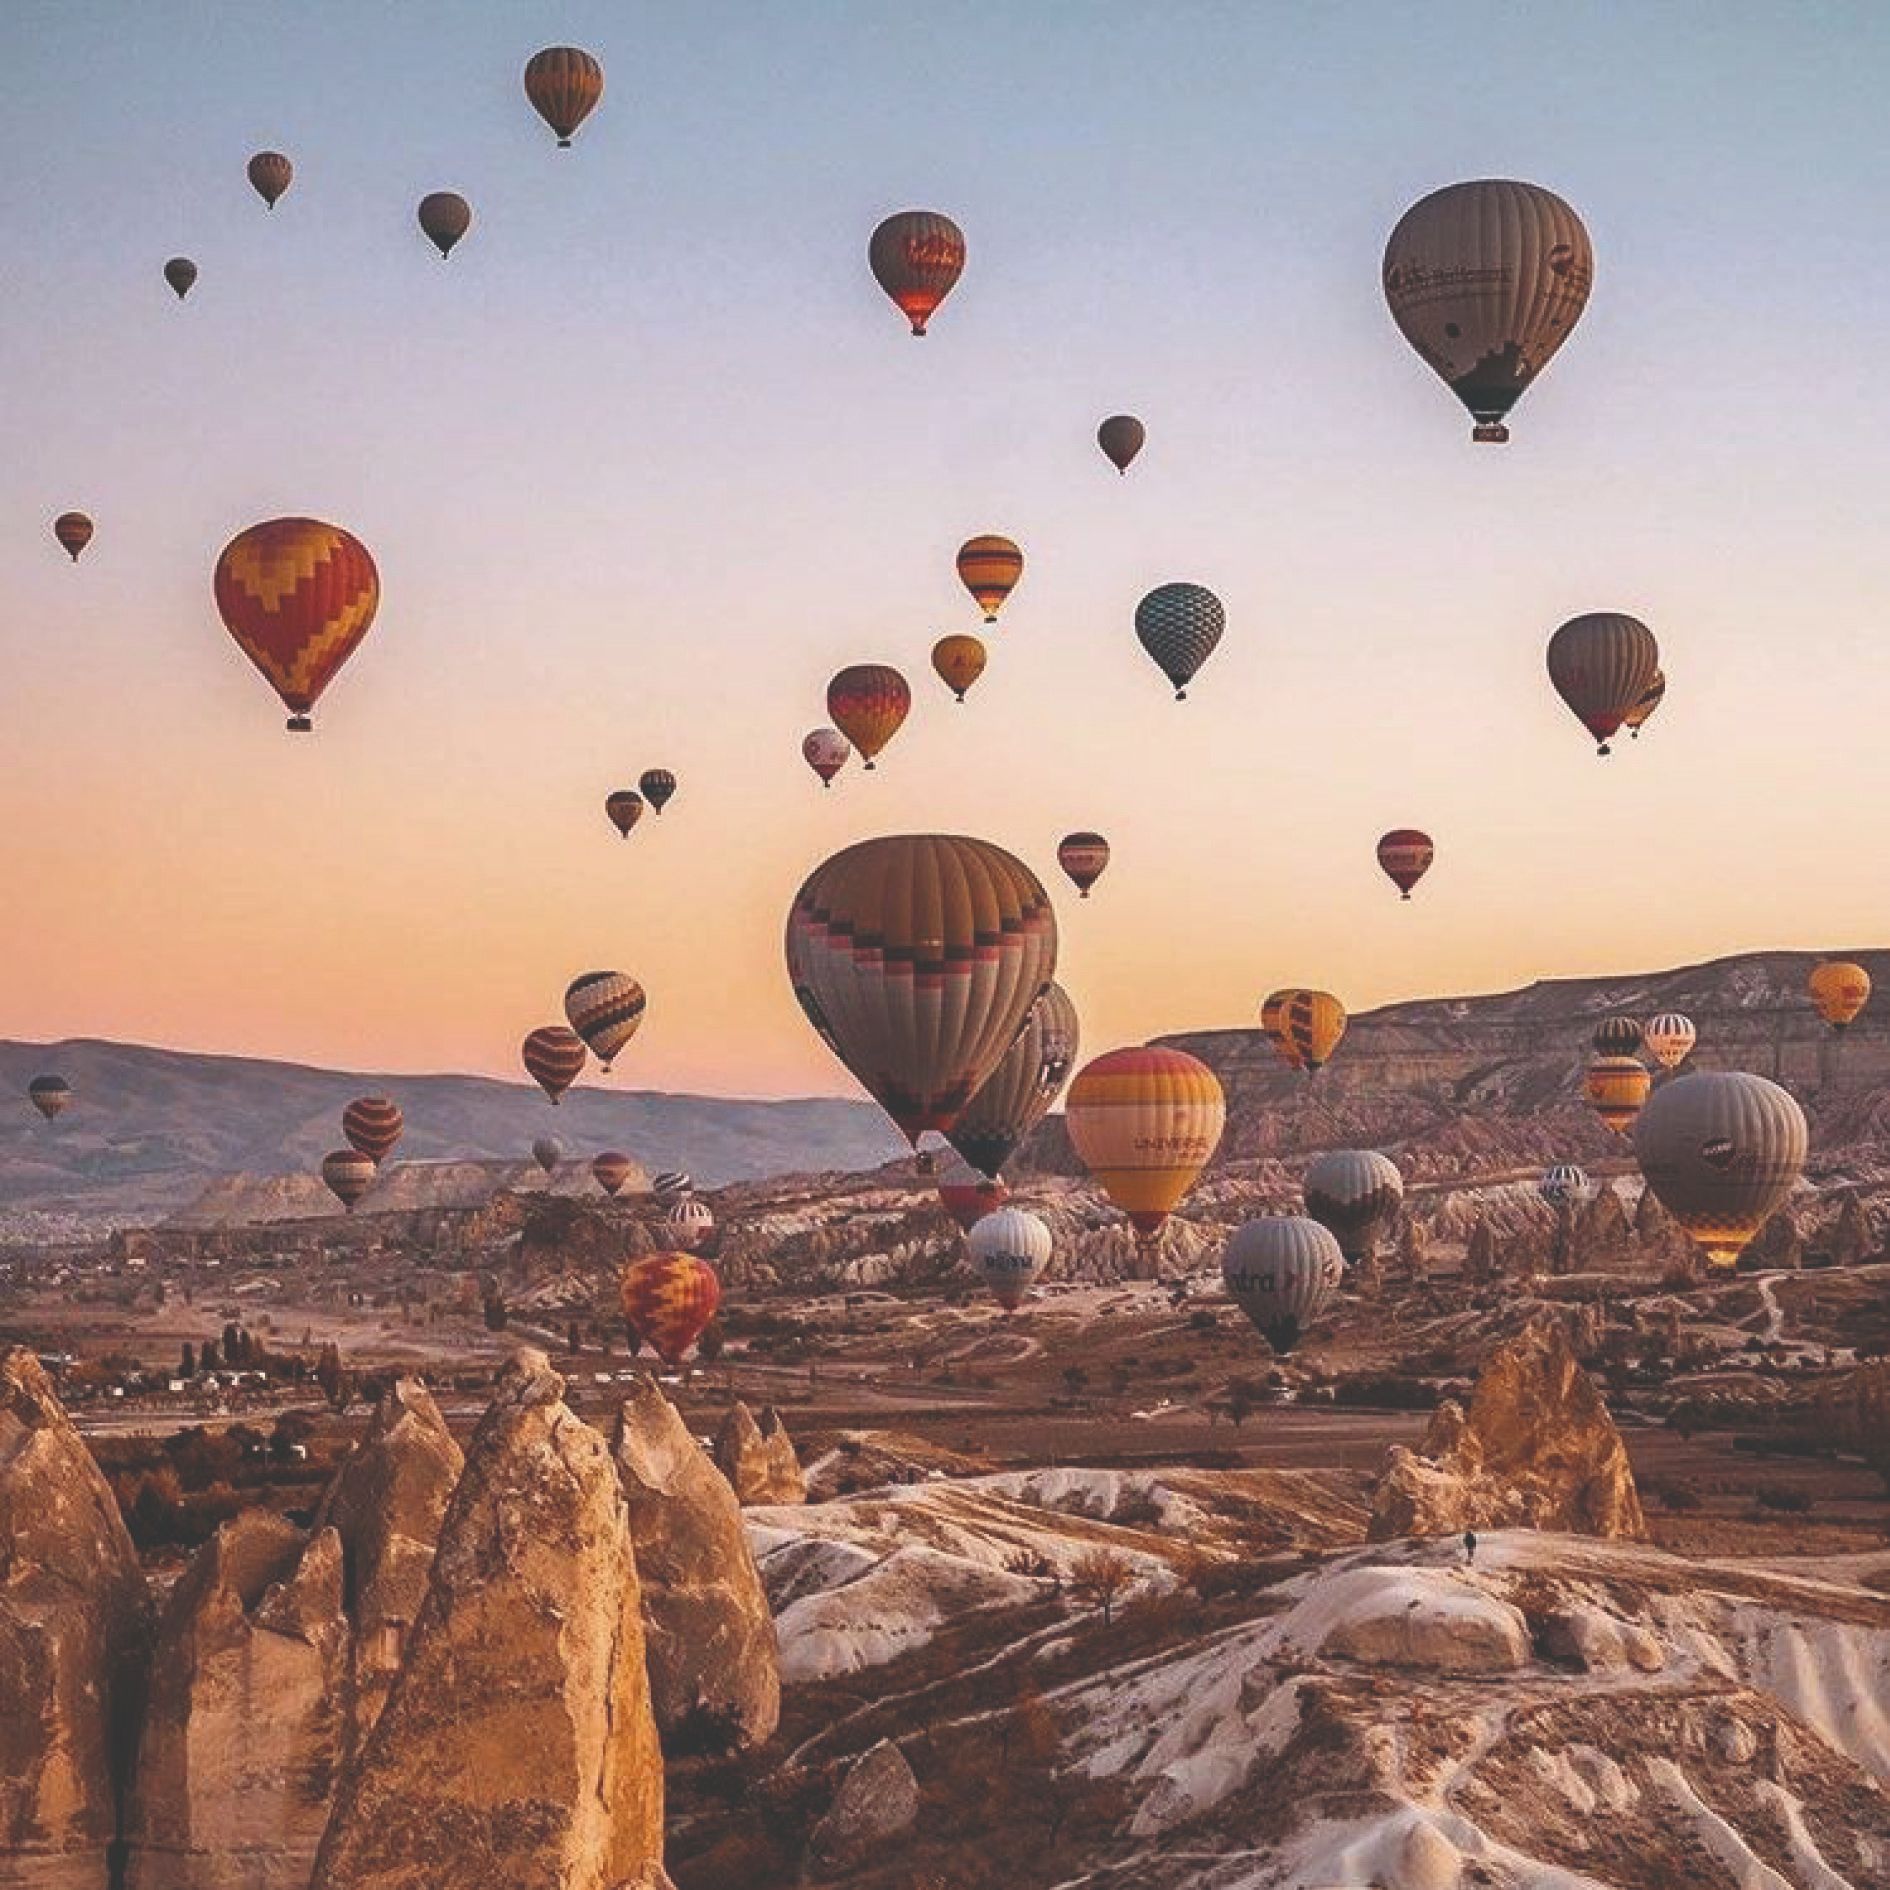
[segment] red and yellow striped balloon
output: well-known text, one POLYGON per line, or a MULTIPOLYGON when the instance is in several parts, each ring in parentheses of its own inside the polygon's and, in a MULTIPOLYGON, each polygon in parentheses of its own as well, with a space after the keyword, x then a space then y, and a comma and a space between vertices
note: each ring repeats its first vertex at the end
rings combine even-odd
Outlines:
POLYGON ((376 565, 362 542, 341 528, 308 518, 279 518, 254 525, 227 544, 216 564, 213 584, 217 606, 229 633, 290 709, 289 729, 307 732, 314 704, 371 628, 381 597, 376 565))
POLYGON ((522 1061, 527 1072, 555 1105, 583 1070, 587 1057, 587 1049, 582 1039, 569 1028, 547 1025, 528 1034, 522 1045, 522 1061))
POLYGON ((321 1172, 323 1182, 341 1203, 346 1211, 351 1213, 356 1203, 367 1191, 375 1179, 376 1165, 370 1157, 352 1147, 331 1152, 322 1159, 321 1172))
POLYGON ((858 664, 843 669, 830 680, 826 696, 828 712, 834 724, 861 755, 865 769, 875 768, 874 758, 901 727, 911 707, 909 684, 899 670, 883 664, 858 664))
POLYGON ((988 534, 971 538, 958 551, 956 563, 960 579, 982 610, 987 623, 995 622, 1001 608, 1022 577, 1024 559, 1020 547, 1006 536, 988 534))
POLYGON ((1225 1125, 1226 1107, 1222 1085, 1209 1067, 1186 1052, 1158 1045, 1120 1049, 1092 1060, 1073 1080, 1066 1105, 1066 1125, 1075 1151, 1113 1204, 1126 1214, 1144 1244, 1151 1243, 1217 1149, 1225 1125))
POLYGON ((720 1279, 710 1264, 688 1253, 659 1251, 624 1268, 619 1277, 620 1306, 627 1326, 638 1341, 649 1344, 672 1370, 679 1366, 717 1311, 720 1295, 720 1279))

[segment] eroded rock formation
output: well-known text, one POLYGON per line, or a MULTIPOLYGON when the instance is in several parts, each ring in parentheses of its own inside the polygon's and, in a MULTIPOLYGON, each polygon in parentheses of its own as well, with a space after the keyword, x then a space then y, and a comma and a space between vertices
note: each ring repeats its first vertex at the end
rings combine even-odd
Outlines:
POLYGON ((1561 1326, 1546 1321, 1532 1325, 1495 1351, 1478 1380, 1467 1412, 1453 1400, 1440 1404, 1418 1452, 1396 1447, 1374 1497, 1370 1537, 1432 1536, 1522 1526, 1609 1537, 1642 1537, 1646 1529, 1627 1453, 1605 1403, 1580 1365, 1561 1326))
POLYGON ((642 1376, 619 1411, 612 1447, 626 1499, 641 1591, 651 1697, 659 1730, 678 1747, 762 1744, 774 1732, 780 1713, 779 1662, 774 1624, 733 1489, 689 1431, 682 1417, 651 1378, 642 1376))
POLYGON ((806 1501, 805 1480, 791 1439, 772 1405, 765 1408, 759 1425, 744 1402, 737 1401, 719 1427, 715 1441, 714 1459, 743 1506, 769 1506, 806 1501))
POLYGON ((108 1880, 108 1850, 117 1836, 125 1753, 124 1726, 134 1705, 147 1598, 144 1578, 111 1490, 61 1407, 50 1380, 29 1351, 14 1347, 0 1357, 0 1850, 9 1883, 37 1890, 99 1890, 108 1880))
POLYGON ((315 1867, 312 1890, 611 1890, 627 1882, 661 1883, 663 1775, 645 1672, 640 1596, 624 1500, 605 1440, 565 1407, 564 1384, 541 1353, 525 1351, 510 1363, 471 1442, 399 1673, 373 1731, 345 1769, 315 1867))

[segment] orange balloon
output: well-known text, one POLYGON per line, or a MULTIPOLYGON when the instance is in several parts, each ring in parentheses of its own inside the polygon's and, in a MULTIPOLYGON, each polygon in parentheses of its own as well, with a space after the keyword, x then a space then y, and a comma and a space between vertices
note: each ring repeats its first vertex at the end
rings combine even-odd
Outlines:
POLYGON ((833 723, 861 754, 866 770, 874 769, 874 758, 904 723, 911 704, 910 688, 902 674, 886 664, 863 664, 846 667, 832 678, 827 689, 827 709, 833 723))
POLYGON ((720 1281, 712 1265, 690 1254, 672 1251, 653 1254, 626 1267, 619 1276, 620 1305, 626 1323, 639 1342, 648 1343, 672 1370, 678 1368, 714 1315, 719 1304, 720 1281))
POLYGON ((976 636, 953 634, 940 639, 933 649, 931 659, 935 672, 952 690, 958 703, 964 703, 966 691, 975 683, 986 667, 987 655, 985 645, 976 636))
POLYGON ((999 535, 988 534, 969 539, 958 551, 956 563, 960 579, 982 609, 987 623, 995 622, 1002 606, 1021 578, 1024 562, 1022 551, 1012 540, 999 535))

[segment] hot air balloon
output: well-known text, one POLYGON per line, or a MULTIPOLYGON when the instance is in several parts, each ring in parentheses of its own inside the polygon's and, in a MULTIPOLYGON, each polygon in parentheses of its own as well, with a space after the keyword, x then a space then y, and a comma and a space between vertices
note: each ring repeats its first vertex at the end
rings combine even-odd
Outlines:
POLYGON ((330 1191, 350 1214, 357 1202, 368 1190, 376 1176, 376 1163, 369 1157, 353 1147, 330 1152, 321 1163, 321 1178, 330 1191))
POLYGON ((657 1174, 651 1184, 651 1192, 658 1203, 668 1206, 685 1198, 693 1192, 692 1178, 684 1171, 665 1171, 657 1174))
POLYGON ((599 1060, 602 1070, 609 1073, 614 1059, 635 1036, 646 1010, 646 997, 640 983, 617 970, 585 972, 568 985, 563 1004, 572 1029, 599 1060))
POLYGON ((658 1252, 625 1267, 619 1275, 619 1300, 626 1326, 640 1343, 648 1343, 671 1370, 677 1369, 713 1317, 720 1300, 720 1282, 714 1268, 686 1252, 658 1252))
POLYGON ((261 151, 252 156, 247 165, 247 179, 271 211, 289 188, 293 177, 293 165, 288 157, 279 152, 261 151))
POLYGON ((606 795, 604 806, 607 817, 623 838, 627 838, 641 817, 644 807, 644 800, 636 791, 619 789, 606 795))
POLYGON ((1142 1245, 1154 1245, 1170 1212, 1178 1205, 1218 1147, 1227 1111, 1222 1087, 1211 1069, 1186 1052, 1163 1046, 1123 1048, 1092 1060, 1073 1080, 1066 1106, 1066 1122, 1073 1148, 1113 1204, 1128 1216, 1142 1245))
POLYGON ((677 1251, 692 1252, 701 1248, 712 1235, 715 1225, 714 1215, 706 1204, 692 1197, 686 1197, 673 1203, 662 1217, 657 1234, 677 1251))
POLYGON ((940 639, 933 648, 930 659, 935 673, 952 690, 957 701, 963 704, 966 692, 978 679, 986 668, 987 654, 985 646, 977 637, 965 634, 951 634, 940 639))
POLYGON ((471 207, 458 193, 441 191, 428 194, 418 205, 417 220, 424 233, 435 245, 444 260, 468 231, 472 220, 471 207))
POLYGON ((600 63, 589 53, 574 47, 552 47, 540 51, 527 62, 523 76, 524 89, 530 103, 556 135, 559 148, 570 148, 573 134, 600 101, 604 88, 604 75, 600 63))
POLYGON ((618 1151, 604 1151, 594 1157, 591 1166, 593 1176, 608 1197, 615 1198, 635 1171, 637 1165, 628 1155, 618 1151))
POLYGON ((1629 729, 1631 739, 1637 740, 1641 728, 1652 716, 1659 707, 1666 691, 1666 680, 1663 672, 1657 670, 1654 679, 1623 718, 1623 724, 1629 729))
POLYGON ((1601 1057, 1633 1057, 1641 1050, 1644 1035, 1640 1021, 1625 1015, 1615 1014, 1602 1018, 1593 1029, 1591 1041, 1594 1051, 1601 1057))
POLYGON ((677 790, 677 777, 666 769, 650 769, 643 772, 638 783, 639 789, 654 813, 659 816, 677 790))
POLYGON ((1388 1157, 1376 1151, 1343 1149, 1325 1152, 1310 1164, 1302 1184, 1306 1213, 1335 1236, 1348 1263, 1369 1258, 1379 1238, 1399 1212, 1403 1198, 1402 1173, 1388 1157))
POLYGON ((1101 834, 1085 830, 1066 834, 1058 845, 1057 856, 1059 865, 1078 890, 1081 898, 1088 899, 1090 889, 1106 869, 1112 856, 1109 844, 1101 834))
POLYGON ((166 262, 162 272, 165 280, 180 300, 186 297, 198 277, 198 268, 189 258, 175 257, 166 262))
POLYGON ((399 1106, 390 1099, 377 1096, 356 1098, 343 1110, 342 1123, 345 1138, 355 1150, 364 1155, 378 1168, 401 1139, 404 1129, 404 1116, 399 1106))
POLYGON ((72 1101, 74 1092, 67 1080, 61 1076, 49 1074, 32 1077, 27 1088, 27 1094, 32 1104, 44 1118, 50 1121, 62 1114, 72 1101))
POLYGON ((545 1026, 532 1031, 522 1043, 522 1059, 527 1072, 555 1105, 581 1072, 587 1059, 586 1045, 572 1030, 558 1026, 545 1026))
POLYGON ((1304 1216, 1266 1215, 1245 1223, 1232 1234, 1223 1252, 1222 1277, 1227 1290, 1275 1352, 1283 1356, 1291 1352, 1305 1330, 1324 1314, 1335 1298, 1344 1273, 1345 1260, 1338 1241, 1327 1228, 1304 1216))
POLYGON ((1052 982, 1030 1008, 1021 1032, 946 1134, 954 1150, 975 1168, 993 1179, 1048 1111, 1075 1066, 1079 1045, 1079 1025, 1075 1007, 1062 987, 1052 982))
POLYGON ((840 852, 815 869, 796 895, 786 927, 785 956, 795 994, 816 1030, 916 1148, 925 1129, 947 1132, 1008 1051, 1055 970, 1058 939, 1054 914, 1042 884, 1018 859, 986 841, 949 835, 903 835, 866 840, 840 852))
POLYGON ((957 283, 966 261, 966 244, 962 231, 950 218, 934 212, 914 210, 891 215, 878 225, 869 242, 869 265, 877 283, 909 320, 913 336, 924 336, 929 319, 957 283))
POLYGON ((1653 1018, 1644 1028, 1642 1035, 1645 1048, 1663 1069, 1672 1069, 1685 1060, 1697 1042, 1697 1031, 1690 1019, 1679 1013, 1663 1013, 1653 1018))
POLYGON ((1835 1032, 1843 1032, 1866 1005, 1871 993, 1871 980, 1865 968, 1853 962, 1832 960, 1818 963, 1808 976, 1807 990, 1820 1017, 1835 1032))
POLYGON ((1506 414, 1572 331, 1586 304, 1593 279, 1593 256, 1587 232, 1573 209, 1554 193, 1529 183, 1482 179, 1454 185, 1428 195, 1406 212, 1390 236, 1383 262, 1383 286, 1393 319, 1411 346, 1457 395, 1474 419, 1473 440, 1495 443, 1507 441, 1506 414))
POLYGON ((70 510, 58 516, 53 523, 53 535, 75 564, 94 536, 94 523, 85 513, 70 510))
POLYGON ((957 554, 956 565, 960 580, 982 610, 987 623, 994 623, 1005 602, 1020 580, 1025 563, 1020 547, 1006 536, 988 534, 974 537, 964 543, 957 554))
POLYGON ((967 1233, 980 1220, 1003 1206, 1008 1199, 1008 1189, 1002 1181, 982 1172, 954 1149, 937 1169, 936 1186, 942 1204, 961 1230, 967 1233))
POLYGON ((1344 1034, 1349 1020, 1341 1002, 1329 992, 1302 988, 1288 988, 1271 994, 1262 1005, 1261 1028, 1288 1067, 1315 1074, 1330 1058, 1344 1034))
POLYGON ((1547 667, 1552 684, 1569 708, 1598 741, 1598 754, 1610 754, 1608 743, 1653 681, 1659 665, 1658 645, 1652 633, 1637 619, 1618 613, 1591 613, 1568 620, 1555 631, 1547 648, 1547 667))
POLYGON ((1746 1073, 1695 1072, 1666 1083, 1642 1111, 1635 1129, 1635 1149, 1644 1178, 1655 1196, 1718 1269, 1729 1270, 1772 1213, 1789 1197, 1800 1175, 1809 1143, 1804 1112, 1787 1091, 1760 1077, 1746 1073))
POLYGON ((1394 829, 1382 835, 1377 844, 1376 857, 1381 869, 1399 889, 1404 900, 1409 901, 1412 888, 1429 870, 1434 858, 1434 843, 1428 834, 1416 829, 1394 829))
POLYGON ((1583 1169, 1572 1163, 1556 1163, 1545 1169, 1538 1183, 1538 1191, 1542 1199, 1554 1206, 1560 1207, 1563 1203, 1578 1200, 1587 1194, 1589 1178, 1583 1169))
POLYGON ((1051 1257, 1053 1243, 1049 1228, 1038 1216, 1013 1206, 1003 1206, 979 1219, 968 1232, 967 1245, 972 1262, 1002 1308, 1010 1312, 1022 1303, 1031 1285, 1051 1257))
POLYGON ((562 1145, 554 1136, 540 1136, 534 1140, 532 1147, 532 1157, 547 1176, 554 1175, 562 1160, 564 1152, 562 1145))
POLYGON ((858 664, 842 669, 829 682, 826 699, 828 711, 835 724, 862 756, 865 769, 874 770, 875 758, 904 722, 911 706, 911 694, 906 680, 898 670, 884 664, 858 664))
POLYGON ((223 550, 216 564, 213 585, 217 608, 230 635, 291 711, 287 726, 291 731, 308 732, 314 705, 372 627, 381 596, 375 562, 361 542, 342 528, 313 519, 291 517, 264 521, 238 534, 223 550))
POLYGON ((809 767, 818 775, 824 787, 830 788, 833 777, 842 769, 852 753, 852 746, 837 729, 822 727, 809 732, 803 739, 802 754, 809 767))
POLYGON ((1097 431, 1098 446, 1120 474, 1126 474, 1128 467, 1142 449, 1146 438, 1146 429, 1139 419, 1129 415, 1116 415, 1103 420, 1097 431))
POLYGON ((1624 1056, 1602 1056, 1591 1063, 1584 1080, 1584 1095, 1604 1124, 1617 1133, 1626 1134, 1642 1110, 1652 1087, 1652 1076, 1638 1060, 1624 1056))
POLYGON ((1175 688, 1175 700, 1186 700, 1186 687, 1217 646, 1225 630, 1225 610, 1219 599, 1208 589, 1193 583, 1168 583, 1149 592, 1135 608, 1135 632, 1143 647, 1175 688))

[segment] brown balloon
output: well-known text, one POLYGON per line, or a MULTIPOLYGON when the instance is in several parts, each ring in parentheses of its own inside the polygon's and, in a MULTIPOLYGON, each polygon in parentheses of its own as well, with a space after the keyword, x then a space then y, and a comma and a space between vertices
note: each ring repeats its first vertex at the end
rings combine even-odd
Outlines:
POLYGON ((422 199, 417 212, 419 226, 445 259, 468 230, 472 220, 471 208, 464 198, 453 192, 434 192, 422 199))
POLYGON ((289 188, 293 177, 293 167, 290 159, 280 152, 263 151, 252 156, 247 165, 247 178, 270 210, 289 188))
POLYGON ((526 65, 523 81, 528 100, 556 135, 559 148, 570 148, 574 133, 600 101, 604 90, 604 71, 594 55, 574 47, 551 47, 538 52, 526 65))
POLYGON ((75 563, 89 544, 94 534, 94 523, 85 513, 72 511, 61 514, 53 523, 53 532, 57 541, 68 553, 75 563))
POLYGON ((869 244, 869 265, 877 282, 909 321, 913 336, 925 336, 929 319, 958 281, 966 259, 964 234, 950 218, 929 211, 908 211, 889 216, 875 229, 869 244))
POLYGON ((1116 415, 1104 420, 1098 428, 1097 438, 1099 447, 1121 475, 1126 473, 1129 465, 1141 451, 1146 439, 1146 430, 1141 420, 1129 415, 1116 415))

